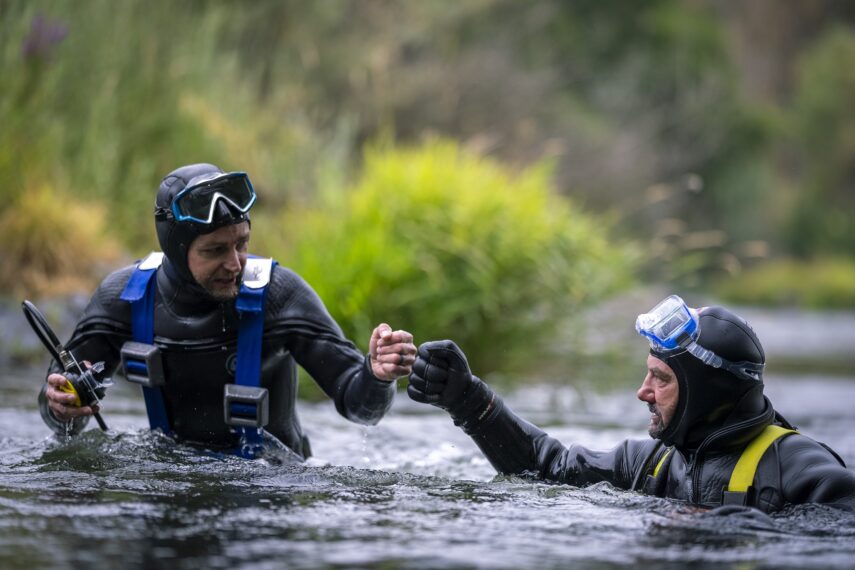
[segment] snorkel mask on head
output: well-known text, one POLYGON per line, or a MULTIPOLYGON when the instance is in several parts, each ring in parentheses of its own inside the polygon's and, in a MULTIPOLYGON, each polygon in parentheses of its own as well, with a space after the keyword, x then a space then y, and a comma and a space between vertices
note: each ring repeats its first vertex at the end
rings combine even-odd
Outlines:
POLYGON ((197 285, 187 264, 187 255, 191 244, 197 236, 210 233, 222 227, 249 221, 249 212, 256 200, 256 194, 247 174, 243 172, 225 172, 214 164, 201 163, 183 166, 171 172, 162 180, 156 196, 154 214, 158 239, 161 249, 166 255, 164 266, 168 274, 174 274, 191 287, 197 285))
POLYGON ((214 218, 217 202, 221 200, 241 214, 247 213, 256 200, 256 195, 246 172, 231 172, 229 173, 213 173, 207 176, 194 178, 189 185, 178 193, 172 201, 171 212, 175 220, 179 222, 185 222, 190 221, 202 224, 211 224, 214 218))
POLYGON ((709 366, 725 370, 743 379, 760 381, 765 364, 746 361, 732 362, 701 346, 697 341, 700 335, 700 324, 697 310, 688 307, 679 295, 671 295, 654 307, 650 312, 639 315, 635 325, 637 332, 648 339, 653 350, 658 352, 671 353, 685 350, 709 366))

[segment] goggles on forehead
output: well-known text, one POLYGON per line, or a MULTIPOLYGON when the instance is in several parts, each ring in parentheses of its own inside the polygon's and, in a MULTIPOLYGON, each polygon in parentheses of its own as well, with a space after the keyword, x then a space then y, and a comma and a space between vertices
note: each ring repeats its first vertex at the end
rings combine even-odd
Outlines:
POLYGON ((765 364, 745 361, 735 363, 721 357, 697 343, 700 333, 700 324, 697 310, 688 307, 679 295, 671 295, 654 307, 650 312, 639 315, 636 321, 636 331, 649 340, 651 348, 660 352, 667 352, 679 350, 685 350, 709 366, 726 370, 743 379, 759 380, 765 364))
POLYGON ((180 222, 189 221, 205 224, 209 224, 213 221, 216 203, 222 199, 241 213, 247 213, 256 200, 256 195, 248 176, 245 172, 217 173, 209 178, 197 182, 183 189, 175 198, 172 203, 171 211, 175 220, 180 222))

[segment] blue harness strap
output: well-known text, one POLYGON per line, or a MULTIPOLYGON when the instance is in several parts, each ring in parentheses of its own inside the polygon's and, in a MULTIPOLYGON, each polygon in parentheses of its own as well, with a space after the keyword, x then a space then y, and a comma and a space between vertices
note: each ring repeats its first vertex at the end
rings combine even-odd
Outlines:
MULTIPOLYGON (((121 295, 120 299, 131 303, 132 319, 132 334, 134 341, 152 345, 154 336, 154 306, 156 287, 156 280, 152 279, 162 262, 163 256, 162 252, 153 252, 138 264, 121 295)), ((143 386, 142 389, 151 430, 159 429, 167 435, 171 434, 171 429, 161 388, 143 386)))
MULTIPOLYGON (((240 318, 238 334, 235 379, 236 385, 254 388, 260 387, 261 357, 263 335, 265 298, 275 260, 251 256, 247 261, 236 303, 240 318)), ((155 274, 162 261, 163 254, 158 252, 151 254, 137 266, 120 298, 131 303, 133 338, 139 343, 152 344, 154 336, 154 305, 156 286, 155 274)), ((142 387, 151 429, 160 429, 167 434, 172 434, 161 387, 142 387)), ((236 431, 241 437, 240 446, 233 452, 239 456, 253 459, 260 450, 263 440, 263 428, 236 426, 236 431)), ((245 403, 235 402, 230 404, 236 416, 256 415, 256 408, 245 403)))
MULTIPOLYGON (((264 309, 267 288, 275 261, 269 258, 252 257, 248 258, 236 303, 240 317, 237 348, 235 380, 236 385, 256 388, 260 387, 261 357, 264 322, 264 309)), ((263 439, 263 429, 259 427, 236 426, 236 430, 241 436, 241 444, 234 454, 248 458, 254 458, 261 447, 263 439)), ((236 415, 247 414, 255 414, 247 405, 235 402, 230 404, 236 415)))

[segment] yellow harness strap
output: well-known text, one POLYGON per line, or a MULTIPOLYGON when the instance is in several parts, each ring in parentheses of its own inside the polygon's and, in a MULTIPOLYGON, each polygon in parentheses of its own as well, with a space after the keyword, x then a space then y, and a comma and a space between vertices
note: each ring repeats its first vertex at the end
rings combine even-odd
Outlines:
POLYGON ((776 425, 768 425, 760 435, 750 442, 740 457, 732 473, 727 490, 729 492, 746 493, 753 482, 757 468, 762 457, 768 448, 778 439, 789 434, 799 432, 776 425))
POLYGON ((670 454, 673 450, 673 447, 667 449, 661 458, 656 465, 653 472, 653 477, 655 478, 660 470, 666 459, 670 454))

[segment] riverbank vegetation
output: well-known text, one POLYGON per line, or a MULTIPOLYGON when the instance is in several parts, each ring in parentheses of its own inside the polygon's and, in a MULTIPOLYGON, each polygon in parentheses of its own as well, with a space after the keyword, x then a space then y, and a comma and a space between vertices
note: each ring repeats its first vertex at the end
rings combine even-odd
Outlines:
POLYGON ((284 210, 277 219, 264 221, 267 227, 287 228, 286 232, 261 233, 266 249, 277 252, 314 287, 350 339, 363 339, 374 324, 384 321, 409 330, 419 340, 451 338, 465 348, 471 365, 484 374, 499 370, 520 370, 540 359, 566 320, 618 290, 628 287, 638 255, 630 245, 618 245, 609 237, 609 219, 587 213, 553 191, 549 164, 541 163, 516 173, 448 141, 433 141, 417 148, 373 148, 368 151, 354 188, 330 188, 312 209, 284 210))
POLYGON ((15 297, 89 291, 108 271, 157 247, 151 222, 152 197, 161 177, 178 165, 203 161, 249 172, 259 193, 253 247, 304 273, 354 340, 374 319, 394 320, 424 336, 464 338, 478 364, 490 370, 534 353, 556 321, 630 283, 664 283, 674 290, 715 291, 724 301, 851 308, 855 218, 855 113, 855 10, 842 2, 796 2, 784 10, 767 0, 746 5, 705 0, 530 2, 511 0, 464 2, 319 1, 193 2, 87 0, 73 3, 0 1, 0 290, 15 297))
POLYGON ((735 278, 723 281, 718 293, 724 297, 737 303, 760 306, 783 306, 816 309, 850 309, 855 307, 855 261, 847 258, 828 258, 807 262, 795 260, 779 260, 767 263, 742 273, 735 278))

